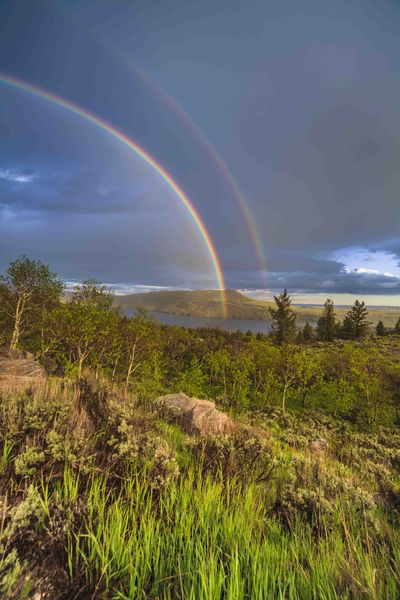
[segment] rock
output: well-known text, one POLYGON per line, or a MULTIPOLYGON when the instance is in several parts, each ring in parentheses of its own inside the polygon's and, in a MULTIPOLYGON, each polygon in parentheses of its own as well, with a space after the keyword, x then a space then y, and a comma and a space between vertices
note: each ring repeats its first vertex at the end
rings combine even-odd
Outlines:
POLYGON ((170 394, 157 398, 157 404, 160 410, 164 416, 171 420, 176 421, 180 420, 183 416, 184 412, 189 408, 191 401, 190 397, 183 393, 176 394, 170 394))
POLYGON ((34 384, 35 384, 45 381, 47 377, 45 369, 31 358, 6 358, 0 357, 0 389, 19 388, 28 388, 34 384))
POLYGON ((234 423, 226 414, 216 409, 214 401, 204 400, 189 397, 182 393, 178 394, 172 394, 158 398, 158 404, 161 410, 162 414, 171 420, 179 423, 186 432, 197 435, 218 434, 231 434, 234 430, 234 423))
POLYGON ((309 442, 308 449, 314 454, 321 455, 326 453, 328 449, 328 444, 326 440, 322 438, 309 442))

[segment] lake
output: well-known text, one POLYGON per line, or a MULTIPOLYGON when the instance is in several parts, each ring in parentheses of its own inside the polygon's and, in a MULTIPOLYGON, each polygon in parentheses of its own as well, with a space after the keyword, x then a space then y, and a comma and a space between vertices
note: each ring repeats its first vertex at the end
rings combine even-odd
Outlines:
MULTIPOLYGON (((201 328, 206 327, 223 329, 231 332, 240 331, 245 332, 250 331, 254 333, 267 333, 271 331, 271 322, 262 320, 240 319, 236 319, 217 317, 201 317, 181 315, 176 315, 162 312, 150 311, 150 314, 161 323, 172 326, 177 326, 189 328, 201 328)), ((124 311, 129 315, 133 315, 135 311, 131 309, 124 311)), ((305 322, 299 320, 297 324, 300 327, 304 326, 305 322)))

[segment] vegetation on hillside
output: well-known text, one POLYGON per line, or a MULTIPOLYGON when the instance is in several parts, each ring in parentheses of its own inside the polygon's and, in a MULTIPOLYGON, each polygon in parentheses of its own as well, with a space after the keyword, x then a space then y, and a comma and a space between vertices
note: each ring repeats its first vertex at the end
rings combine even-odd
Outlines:
MULTIPOLYGON (((310 326, 295 330, 295 310, 286 291, 277 298, 271 314, 275 325, 271 336, 162 326, 141 310, 131 319, 116 310, 110 290, 91 280, 77 287, 68 302, 62 302, 58 279, 46 269, 49 297, 40 294, 25 312, 15 345, 16 306, 24 292, 7 274, 0 284, 0 296, 8 301, 0 305, 1 340, 5 356, 22 356, 29 351, 53 374, 48 381, 24 391, 0 386, 0 594, 8 600, 33 597, 38 592, 57 600, 72 598, 254 599, 275 598, 306 599, 369 598, 396 599, 400 596, 400 336, 396 330, 372 335, 365 306, 358 302, 349 313, 346 326, 337 322, 334 307, 327 301, 316 331, 310 326), (236 420, 235 433, 229 436, 192 437, 161 416, 156 399, 160 394, 177 391, 213 400, 236 420)), ((23 257, 12 266, 35 271, 43 266, 23 257)))

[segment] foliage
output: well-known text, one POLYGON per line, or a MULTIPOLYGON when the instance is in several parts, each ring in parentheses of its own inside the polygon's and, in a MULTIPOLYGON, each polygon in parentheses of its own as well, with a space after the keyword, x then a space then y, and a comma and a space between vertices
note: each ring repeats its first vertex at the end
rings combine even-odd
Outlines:
POLYGON ((279 343, 286 343, 294 340, 295 334, 295 328, 296 316, 291 306, 291 299, 286 289, 278 296, 274 296, 274 300, 277 308, 270 308, 269 311, 273 321, 272 329, 275 339, 279 343))
MULTIPOLYGON (((92 280, 80 284, 63 304, 46 296, 41 312, 33 309, 18 343, 22 349, 36 349, 37 355, 56 363, 65 376, 49 378, 48 383, 20 392, 2 385, 0 396, 0 594, 10 600, 45 593, 56 600, 71 598, 226 598, 232 600, 254 598, 398 598, 400 594, 400 432, 400 338, 395 333, 366 339, 366 307, 356 303, 339 332, 336 321, 320 322, 317 341, 311 327, 304 328, 298 343, 294 343, 295 319, 287 292, 276 298, 274 336, 234 333, 208 328, 194 330, 162 326, 141 310, 129 319, 114 307, 111 291, 92 280), (232 436, 189 437, 176 425, 166 423, 154 408, 154 397, 173 390, 213 400, 236 420, 232 436)), ((4 338, 9 340, 15 321, 3 315, 4 338)), ((332 318, 333 304, 326 302, 323 318, 332 318)))
POLYGON ((328 298, 325 302, 322 315, 318 321, 317 328, 317 335, 319 340, 326 341, 331 341, 335 338, 336 334, 336 316, 334 310, 334 304, 332 300, 328 298))
POLYGON ((9 342, 10 350, 16 350, 22 338, 29 339, 30 335, 40 337, 47 311, 58 303, 63 289, 63 285, 56 275, 50 271, 49 267, 38 261, 32 260, 25 256, 21 256, 10 264, 5 275, 0 276, 0 313, 9 342))

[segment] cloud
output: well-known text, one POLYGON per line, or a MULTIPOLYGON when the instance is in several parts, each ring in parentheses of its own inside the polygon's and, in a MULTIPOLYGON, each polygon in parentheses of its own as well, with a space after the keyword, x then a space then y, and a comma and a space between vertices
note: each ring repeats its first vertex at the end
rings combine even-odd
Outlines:
MULTIPOLYGON (((171 291, 183 288, 182 287, 164 286, 151 285, 122 283, 106 283, 101 282, 101 285, 104 285, 114 292, 117 295, 123 296, 132 294, 141 293, 164 291, 171 291)), ((70 292, 74 291, 75 287, 82 284, 82 282, 72 281, 65 281, 65 287, 66 291, 70 292)))
POLYGON ((34 175, 29 173, 19 173, 8 169, 0 170, 0 179, 11 182, 18 183, 32 183, 35 179, 34 175))

